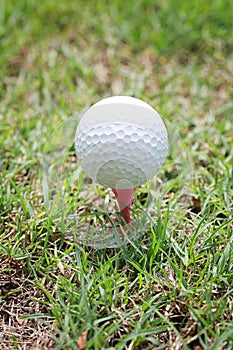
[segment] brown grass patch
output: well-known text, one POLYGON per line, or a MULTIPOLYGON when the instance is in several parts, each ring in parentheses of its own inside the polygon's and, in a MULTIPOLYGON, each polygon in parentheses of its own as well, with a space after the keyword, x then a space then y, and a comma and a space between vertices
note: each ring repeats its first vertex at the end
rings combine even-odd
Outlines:
POLYGON ((55 343, 53 339, 50 325, 53 320, 49 318, 43 318, 43 324, 40 319, 32 318, 23 318, 26 316, 43 313, 48 315, 49 311, 47 306, 35 300, 45 301, 45 297, 41 291, 31 282, 24 272, 25 266, 21 262, 14 259, 8 258, 5 259, 1 258, 0 263, 1 268, 0 273, 0 337, 1 349, 20 349, 24 350, 29 349, 53 349, 55 343))

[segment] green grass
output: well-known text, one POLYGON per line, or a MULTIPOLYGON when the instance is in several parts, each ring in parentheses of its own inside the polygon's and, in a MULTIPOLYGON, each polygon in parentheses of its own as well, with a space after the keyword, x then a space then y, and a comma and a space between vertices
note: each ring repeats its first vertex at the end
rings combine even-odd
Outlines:
POLYGON ((86 349, 182 349, 231 350, 233 346, 233 278, 232 205, 233 199, 232 144, 232 73, 233 69, 232 38, 232 1, 194 1, 168 0, 163 2, 144 0, 133 2, 114 1, 105 6, 106 1, 12 1, 0 0, 0 167, 1 171, 0 216, 0 339, 4 349, 80 349, 81 334, 86 342, 86 349), (141 228, 143 234, 132 244, 116 249, 97 249, 79 245, 77 237, 68 235, 56 225, 57 206, 46 210, 45 204, 50 205, 49 195, 58 204, 61 189, 67 212, 79 211, 84 219, 88 216, 93 220, 103 212, 104 206, 114 206, 110 191, 89 181, 76 162, 73 141, 74 133, 81 111, 102 98, 115 94, 132 95, 147 101, 161 113, 169 130, 170 153, 165 164, 155 180, 137 189, 134 207, 139 219, 140 207, 150 214, 150 227, 141 228), (48 171, 48 201, 44 203, 41 181, 48 171))

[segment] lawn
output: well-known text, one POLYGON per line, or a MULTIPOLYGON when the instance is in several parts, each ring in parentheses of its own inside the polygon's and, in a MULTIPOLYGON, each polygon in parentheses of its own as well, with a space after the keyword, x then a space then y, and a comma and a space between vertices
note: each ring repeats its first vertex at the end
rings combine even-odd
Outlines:
POLYGON ((80 350, 89 349, 152 349, 233 350, 233 344, 233 204, 233 88, 233 26, 232 22, 233 2, 229 0, 200 1, 170 0, 161 1, 141 0, 130 2, 120 0, 110 1, 0 0, 0 241, 0 341, 2 349, 80 350), (119 248, 100 249, 80 244, 74 229, 67 233, 58 223, 62 210, 67 214, 77 213, 93 222, 116 205, 110 190, 92 182, 81 170, 75 156, 74 135, 82 112, 98 100, 111 95, 128 95, 143 99, 150 104, 162 115, 168 129, 170 148, 168 157, 159 174, 151 181, 136 190, 133 210, 140 223, 142 212, 148 215, 150 225, 140 227, 140 234, 135 241, 119 248))

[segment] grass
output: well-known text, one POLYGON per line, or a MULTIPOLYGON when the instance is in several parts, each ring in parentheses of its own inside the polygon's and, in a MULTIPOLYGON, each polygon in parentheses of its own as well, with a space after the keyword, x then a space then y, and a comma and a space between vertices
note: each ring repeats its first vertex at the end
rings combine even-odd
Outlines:
POLYGON ((119 0, 106 6, 104 1, 95 2, 93 6, 84 1, 43 1, 25 0, 18 2, 0 0, 0 165, 1 171, 0 224, 0 338, 3 349, 201 349, 216 350, 233 348, 233 321, 232 316, 233 298, 232 217, 233 182, 232 163, 232 1, 189 2, 178 0, 168 0, 161 3, 148 0, 127 3, 119 0), (134 208, 137 214, 142 207, 150 216, 150 226, 142 229, 143 233, 134 243, 117 249, 97 249, 80 245, 76 236, 67 235, 55 224, 59 207, 48 208, 53 197, 59 204, 60 188, 68 212, 78 212, 94 220, 107 207, 114 208, 114 202, 110 191, 89 181, 76 162, 73 141, 74 132, 82 110, 104 97, 115 94, 132 95, 145 100, 157 109, 163 116, 169 131, 170 153, 160 173, 155 180, 137 189, 134 208), (40 183, 46 173, 48 178, 47 203, 40 183))

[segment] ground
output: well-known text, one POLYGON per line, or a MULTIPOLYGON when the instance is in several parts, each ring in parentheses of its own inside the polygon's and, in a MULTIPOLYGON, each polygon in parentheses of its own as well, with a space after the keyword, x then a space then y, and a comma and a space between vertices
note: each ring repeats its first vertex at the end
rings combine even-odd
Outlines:
POLYGON ((233 348, 233 314, 232 201, 233 197, 232 146, 232 120, 233 102, 232 77, 233 67, 231 1, 210 1, 189 3, 183 0, 167 0, 162 3, 140 0, 135 3, 127 3, 120 0, 108 5, 102 0, 91 4, 86 2, 46 0, 42 2, 24 0, 17 3, 2 0, 0 4, 0 163, 1 174, 0 219, 0 338, 2 349, 171 349, 216 350, 233 348), (117 94, 134 96, 148 102, 162 115, 168 129, 170 149, 168 157, 159 174, 151 181, 137 189, 134 200, 134 217, 142 223, 136 240, 119 248, 98 249, 80 243, 76 230, 64 230, 59 223, 61 210, 81 216, 84 228, 88 221, 95 229, 101 221, 106 228, 109 210, 114 219, 115 203, 111 190, 92 182, 81 170, 75 155, 73 140, 78 121, 84 110, 102 98, 117 94), (144 227, 143 214, 147 215, 150 224, 144 227))

